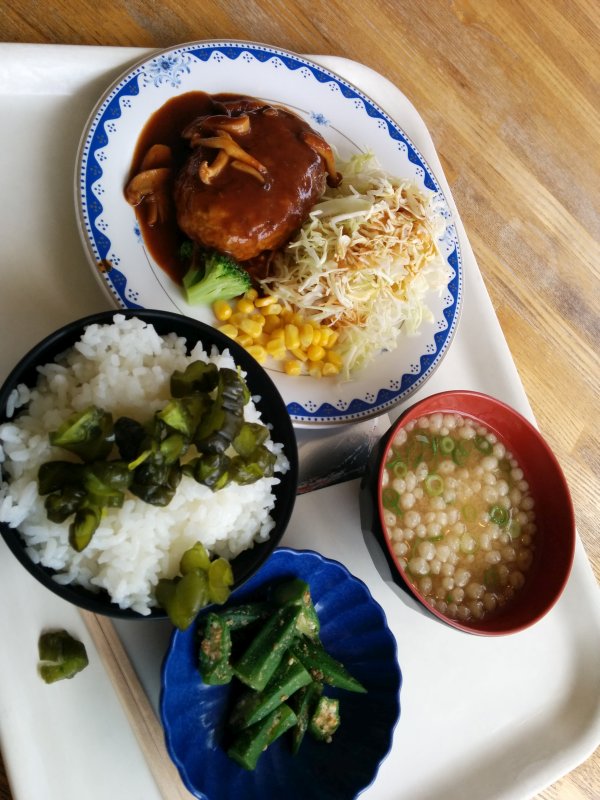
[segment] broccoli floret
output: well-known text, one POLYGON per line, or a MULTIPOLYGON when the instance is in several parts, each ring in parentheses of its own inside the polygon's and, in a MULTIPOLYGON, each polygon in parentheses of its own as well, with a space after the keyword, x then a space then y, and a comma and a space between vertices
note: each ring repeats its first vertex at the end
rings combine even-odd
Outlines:
POLYGON ((194 259, 182 282, 187 301, 190 305, 205 304, 211 304, 220 299, 226 300, 244 294, 251 286, 251 280, 247 272, 235 261, 229 256, 216 251, 207 251, 202 259, 194 259))

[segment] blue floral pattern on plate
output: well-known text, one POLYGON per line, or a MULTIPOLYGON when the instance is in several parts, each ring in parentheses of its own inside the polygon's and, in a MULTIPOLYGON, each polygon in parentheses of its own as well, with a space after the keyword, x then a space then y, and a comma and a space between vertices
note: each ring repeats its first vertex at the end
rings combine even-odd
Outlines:
POLYGON ((336 74, 300 56, 263 45, 239 42, 198 42, 154 54, 123 74, 102 96, 84 131, 78 157, 76 178, 80 227, 86 252, 99 279, 117 305, 128 308, 165 308, 211 323, 211 311, 187 306, 180 290, 155 263, 139 235, 133 210, 124 202, 123 189, 137 138, 149 116, 176 93, 198 90, 214 92, 233 89, 287 105, 318 127, 343 156, 371 148, 390 171, 409 176, 438 196, 448 223, 439 244, 452 276, 440 298, 433 298, 434 323, 423 326, 419 337, 404 337, 398 350, 382 354, 354 380, 343 383, 328 379, 292 378, 279 371, 271 372, 296 426, 327 425, 359 420, 380 414, 406 399, 432 375, 447 351, 457 325, 462 297, 462 263, 457 232, 449 209, 435 177, 416 146, 388 114, 354 86, 336 74))

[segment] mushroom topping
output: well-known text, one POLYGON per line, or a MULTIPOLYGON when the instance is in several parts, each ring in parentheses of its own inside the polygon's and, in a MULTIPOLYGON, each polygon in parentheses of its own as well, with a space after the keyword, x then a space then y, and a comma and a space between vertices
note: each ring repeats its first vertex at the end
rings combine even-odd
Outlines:
POLYGON ((141 163, 140 172, 142 172, 146 170, 172 166, 172 154, 171 149, 169 146, 162 144, 154 144, 147 151, 141 163))
POLYGON ((219 149, 228 156, 240 163, 248 166, 252 168, 252 174, 259 173, 259 178, 264 184, 264 177, 267 172, 266 167, 238 144, 226 130, 218 129, 217 136, 197 139, 197 146, 219 149))
POLYGON ((230 158, 228 154, 224 150, 220 150, 218 154, 211 164, 206 161, 202 161, 199 168, 199 179, 205 184, 210 184, 222 171, 229 162, 230 158))
POLYGON ((312 131, 304 131, 302 134, 302 140, 323 158, 328 173, 328 177, 327 181, 329 185, 333 187, 338 186, 342 179, 342 175, 335 170, 335 159, 330 145, 320 136, 312 131))
POLYGON ((147 214, 146 222, 152 228, 158 221, 163 222, 168 215, 170 195, 168 189, 172 171, 168 166, 143 170, 133 177, 129 182, 125 190, 125 196, 128 203, 133 206, 139 206, 142 202, 146 208, 147 214))
POLYGON ((250 130, 250 119, 247 113, 237 116, 219 115, 215 115, 203 118, 199 126, 200 130, 192 132, 190 136, 190 146, 195 147, 195 139, 202 135, 201 130, 204 129, 220 131, 225 131, 231 134, 242 135, 247 134, 250 130))

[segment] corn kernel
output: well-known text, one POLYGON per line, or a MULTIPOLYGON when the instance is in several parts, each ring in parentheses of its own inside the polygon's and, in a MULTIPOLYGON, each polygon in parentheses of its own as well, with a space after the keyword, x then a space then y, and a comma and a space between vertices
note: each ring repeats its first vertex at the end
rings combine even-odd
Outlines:
POLYGON ((322 332, 321 331, 321 327, 316 325, 313 325, 313 335, 312 344, 317 345, 319 345, 321 341, 322 332))
POLYGON ((250 288, 252 289, 247 290, 244 296, 247 299, 252 302, 256 300, 258 297, 258 291, 254 288, 250 288))
POLYGON ((325 349, 321 345, 317 345, 313 344, 308 348, 307 353, 308 356, 311 361, 320 361, 324 359, 325 353, 325 349))
POLYGON ((238 327, 239 327, 242 321, 247 318, 246 315, 238 311, 233 313, 232 314, 229 319, 228 322, 238 327))
POLYGON ((322 378, 322 364, 318 362, 308 362, 308 372, 311 377, 316 378, 322 378))
POLYGON ((276 338, 274 339, 272 338, 266 343, 265 347, 268 353, 274 357, 280 357, 275 354, 282 352, 285 356, 285 347, 282 339, 276 338))
POLYGON ((331 338, 331 334, 334 332, 330 328, 323 326, 321 329, 321 336, 319 344, 325 348, 328 348, 331 338))
POLYGON ((256 297, 254 303, 257 308, 263 308, 271 305, 277 302, 277 298, 273 295, 266 295, 262 297, 256 297))
POLYGON ((265 348, 257 344, 253 344, 246 348, 248 353, 255 358, 255 360, 262 364, 266 361, 267 355, 265 348))
POLYGON ((252 301, 243 297, 237 301, 236 306, 236 310, 244 314, 250 314, 254 309, 254 305, 252 301))
POLYGON ((328 339, 327 346, 330 348, 334 346, 337 341, 339 337, 339 332, 328 327, 328 339))
POLYGON ((284 327, 277 327, 271 331, 269 335, 271 340, 276 340, 280 341, 283 346, 285 336, 284 327))
POLYGON ((300 328, 299 333, 300 343, 303 348, 308 348, 313 342, 313 326, 305 322, 300 328))
POLYGON ((252 318, 245 318, 240 322, 239 329, 253 338, 259 337, 262 332, 262 326, 252 318))
POLYGON ((284 369, 285 373, 291 376, 296 376, 300 374, 302 369, 302 366, 299 360, 293 359, 291 360, 287 360, 284 364, 284 369))
POLYGON ((322 368, 322 376, 331 376, 339 374, 339 367, 334 364, 330 362, 324 362, 322 368))
POLYGON ((299 348, 290 348, 290 352, 294 357, 296 359, 302 362, 307 362, 308 358, 306 351, 299 348))
POLYGON ((227 336, 233 339, 237 337, 238 333, 238 329, 232 324, 227 323, 217 328, 218 330, 227 336))
POLYGON ((265 307, 263 313, 266 315, 279 315, 283 312, 283 307, 278 303, 273 303, 265 307))
POLYGON ((325 360, 329 363, 333 364, 339 368, 341 368, 343 361, 341 355, 337 351, 333 350, 328 350, 326 354, 325 360))
POLYGON ((251 336, 245 333, 240 333, 237 338, 237 341, 242 347, 246 348, 253 344, 253 340, 251 336))
POLYGON ((213 305, 213 312, 217 320, 224 322, 230 318, 232 314, 232 309, 229 303, 225 300, 217 300, 213 305))
POLYGON ((270 316, 263 317, 264 320, 263 331, 268 334, 274 331, 279 328, 280 322, 278 317, 274 315, 270 316))
POLYGON ((298 327, 293 324, 286 324, 284 330, 284 335, 286 347, 289 349, 296 348, 299 346, 299 334, 298 327))

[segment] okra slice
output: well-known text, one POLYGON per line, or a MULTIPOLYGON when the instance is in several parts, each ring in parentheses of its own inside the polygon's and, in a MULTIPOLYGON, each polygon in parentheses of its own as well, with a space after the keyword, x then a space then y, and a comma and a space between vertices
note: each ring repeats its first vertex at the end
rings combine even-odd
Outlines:
POLYGON ((315 642, 304 637, 292 645, 292 652, 311 674, 314 680, 339 688, 360 693, 367 693, 366 688, 355 678, 349 672, 341 663, 328 654, 320 642, 315 642))
POLYGON ((288 704, 284 703, 280 705, 265 718, 240 732, 227 751, 228 755, 246 770, 254 770, 261 754, 271 744, 294 725, 296 721, 296 716, 288 704))
POLYGON ((250 603, 241 604, 219 612, 219 617, 223 619, 230 631, 236 631, 247 627, 255 623, 263 620, 273 613, 273 608, 268 602, 248 602, 250 603))
POLYGON ((323 684, 313 681, 311 683, 303 687, 290 698, 290 705, 296 714, 297 720, 292 730, 292 741, 291 746, 293 754, 297 754, 299 750, 309 725, 309 721, 312 716, 323 690, 323 684))
POLYGON ((249 690, 242 696, 233 709, 230 719, 231 727, 241 729, 245 728, 261 720, 300 689, 312 682, 312 677, 294 655, 286 654, 270 681, 262 692, 256 692, 249 690))
POLYGON ((258 691, 263 690, 279 665, 296 632, 296 623, 301 610, 299 606, 285 606, 276 611, 260 628, 250 644, 233 666, 235 675, 245 684, 258 691))
POLYGON ((312 639, 318 638, 320 627, 319 619, 313 604, 309 586, 306 582, 298 578, 296 578, 278 585, 273 588, 272 593, 272 600, 274 604, 280 606, 290 604, 300 606, 302 610, 297 623, 297 628, 300 633, 305 635, 312 639))
POLYGON ((229 683, 233 675, 233 670, 230 663, 231 651, 231 638, 229 629, 225 622, 217 614, 209 613, 206 618, 204 630, 199 649, 199 669, 204 683, 211 685, 221 685, 229 683))
POLYGON ((309 731, 319 741, 331 742, 333 735, 340 725, 339 699, 323 696, 318 701, 315 709, 309 721, 309 731))

